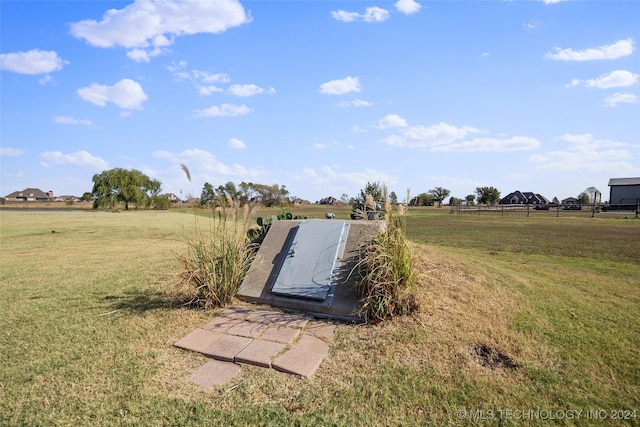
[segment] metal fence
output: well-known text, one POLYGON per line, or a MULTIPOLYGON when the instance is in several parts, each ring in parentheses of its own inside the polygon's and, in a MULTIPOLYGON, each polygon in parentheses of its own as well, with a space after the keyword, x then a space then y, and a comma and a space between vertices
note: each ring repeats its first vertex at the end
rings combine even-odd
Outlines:
POLYGON ((640 215, 640 201, 635 205, 624 205, 602 204, 598 203, 590 204, 518 204, 492 205, 450 205, 451 212, 463 214, 480 214, 507 215, 516 214, 529 216, 534 215, 554 215, 558 217, 562 215, 583 216, 590 215, 592 218, 601 213, 614 214, 634 215, 637 219, 640 215))

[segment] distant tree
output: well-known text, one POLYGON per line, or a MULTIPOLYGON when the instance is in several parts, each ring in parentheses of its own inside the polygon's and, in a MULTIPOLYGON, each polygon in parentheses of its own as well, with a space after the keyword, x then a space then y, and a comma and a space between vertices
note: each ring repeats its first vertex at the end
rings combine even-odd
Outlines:
POLYGON ((450 195, 450 190, 447 189, 442 187, 436 187, 432 189, 427 192, 432 195, 434 201, 438 202, 438 206, 441 207, 442 203, 446 197, 450 195))
POLYGON ((582 191, 577 197, 579 205, 580 204, 585 204, 585 205, 590 203, 590 198, 589 194, 585 191, 582 191))
POLYGON ((558 198, 556 197, 555 196, 552 200, 552 203, 557 204, 555 205, 560 204, 560 202, 558 198))
POLYGON ((480 204, 485 204, 489 205, 497 203, 500 199, 500 192, 494 187, 476 187, 477 202, 480 204))
POLYGON ((378 182, 372 183, 367 181, 365 188, 360 190, 359 196, 350 199, 350 203, 352 207, 352 211, 363 211, 365 208, 366 196, 370 194, 373 198, 374 202, 382 206, 384 205, 383 190, 382 186, 378 182))
POLYGON ((161 185, 160 181, 152 179, 147 176, 140 171, 133 169, 129 170, 120 168, 114 168, 116 169, 106 170, 99 174, 94 175, 92 180, 93 184, 92 196, 94 199, 94 208, 103 207, 113 207, 123 203, 125 210, 129 210, 129 204, 135 204, 136 208, 143 207, 147 208, 151 205, 152 197, 157 195, 161 189, 161 185))
POLYGON ((80 199, 80 200, 85 202, 92 201, 93 199, 93 193, 89 192, 84 192, 80 199))
POLYGON ((252 184, 251 187, 253 191, 261 200, 261 202, 264 206, 269 207, 282 205, 285 201, 286 197, 289 193, 285 186, 280 187, 278 184, 269 185, 261 184, 252 184))
POLYGON ((216 193, 211 183, 205 182, 201 193, 200 202, 201 206, 213 206, 215 202, 216 193))
POLYGON ((587 203, 595 203, 596 201, 597 195, 601 193, 600 192, 596 187, 588 187, 585 191, 585 192, 588 196, 589 199, 587 203))
POLYGON ((460 204, 460 199, 454 196, 452 196, 449 201, 449 205, 455 206, 460 204))
POLYGON ((398 203, 398 198, 395 192, 391 191, 389 195, 389 200, 390 204, 394 205, 398 203))
POLYGON ((253 187, 253 183, 249 182, 249 183, 243 181, 239 184, 239 188, 241 193, 240 198, 241 204, 244 204, 249 202, 254 196, 253 187))
POLYGON ((470 194, 466 196, 465 197, 466 205, 471 206, 475 204, 475 196, 474 194, 470 194))
POLYGON ((216 206, 227 206, 229 205, 227 197, 229 197, 233 200, 240 200, 242 196, 242 191, 237 189, 233 182, 228 182, 224 185, 225 186, 221 185, 216 188, 216 197, 214 198, 216 206))
POLYGON ((154 195, 153 197, 152 195, 152 205, 154 209, 160 210, 164 210, 169 209, 171 205, 171 201, 169 200, 168 196, 164 195, 162 196, 158 195, 154 195))
POLYGON ((433 197, 431 194, 425 193, 420 193, 411 200, 410 205, 417 206, 429 206, 433 205, 434 201, 433 197))
POLYGON ((349 204, 350 199, 347 193, 343 193, 340 198, 341 201, 345 204, 349 204))

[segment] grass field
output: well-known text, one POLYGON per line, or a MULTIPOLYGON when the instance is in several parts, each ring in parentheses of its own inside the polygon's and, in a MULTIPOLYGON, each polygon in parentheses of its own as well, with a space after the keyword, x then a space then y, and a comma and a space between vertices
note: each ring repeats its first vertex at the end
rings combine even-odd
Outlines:
MULTIPOLYGON (((376 325, 340 325, 328 357, 310 380, 246 365, 227 387, 207 390, 189 382, 188 377, 207 360, 201 356, 172 347, 172 343, 211 318, 216 312, 188 310, 180 306, 181 296, 177 288, 176 254, 187 250, 183 238, 193 232, 196 216, 183 212, 0 212, 0 357, 0 425, 500 425, 541 424, 537 417, 555 417, 549 422, 562 425, 601 425, 603 415, 611 425, 640 425, 640 220, 615 216, 497 215, 450 214, 447 208, 410 210, 407 231, 417 261, 421 310, 414 316, 376 325), (629 419, 611 420, 615 415, 629 419)), ((293 213, 321 217, 327 209, 313 206, 293 213)), ((348 209, 337 209, 337 218, 348 218, 348 209)), ((207 229, 208 220, 199 218, 200 228, 207 229)))

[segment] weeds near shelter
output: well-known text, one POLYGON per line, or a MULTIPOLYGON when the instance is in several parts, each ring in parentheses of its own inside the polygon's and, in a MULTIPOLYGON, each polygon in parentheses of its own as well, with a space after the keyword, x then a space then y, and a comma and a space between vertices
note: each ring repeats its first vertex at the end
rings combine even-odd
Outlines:
POLYGON ((416 281, 416 276, 413 266, 413 257, 409 248, 405 234, 406 226, 404 206, 400 205, 395 213, 388 201, 387 190, 384 186, 385 214, 385 230, 370 242, 361 248, 360 258, 356 266, 358 273, 356 281, 356 288, 362 299, 363 305, 360 313, 366 321, 378 322, 398 315, 409 314, 418 307, 417 301, 413 292, 416 281))
MULTIPOLYGON (((213 215, 209 229, 203 230, 196 215, 195 237, 186 239, 188 249, 186 254, 177 255, 181 269, 180 276, 182 285, 190 290, 190 298, 186 305, 207 308, 223 306, 230 302, 235 295, 239 286, 250 267, 255 251, 254 245, 250 240, 247 233, 250 228, 250 219, 256 207, 246 204, 241 207, 239 201, 233 199, 227 194, 225 205, 213 208, 213 215)), ((190 181, 190 173, 186 166, 182 164, 182 168, 190 181)))

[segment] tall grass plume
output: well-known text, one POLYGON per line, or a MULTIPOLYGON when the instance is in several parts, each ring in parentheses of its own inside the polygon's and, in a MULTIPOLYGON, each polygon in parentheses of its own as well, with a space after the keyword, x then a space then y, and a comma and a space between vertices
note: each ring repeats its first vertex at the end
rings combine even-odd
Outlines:
POLYGON ((391 318, 395 316, 409 314, 418 308, 418 304, 414 292, 417 277, 414 268, 414 260, 405 235, 406 227, 406 220, 404 206, 399 205, 398 210, 394 212, 388 198, 386 185, 383 189, 385 204, 385 213, 384 218, 386 227, 383 232, 361 248, 359 261, 356 268, 358 272, 356 287, 363 303, 361 314, 365 321, 377 322, 391 318))
MULTIPOLYGON (((255 251, 246 231, 251 227, 250 220, 257 206, 242 205, 227 194, 220 206, 213 207, 209 228, 200 227, 200 220, 194 209, 195 227, 195 236, 186 238, 187 248, 186 254, 179 254, 177 258, 181 269, 180 273, 181 283, 189 291, 190 298, 187 305, 206 308, 223 306, 231 302, 235 296, 239 286, 250 267, 255 251)), ((181 166, 190 182, 190 171, 184 164, 181 166)))

